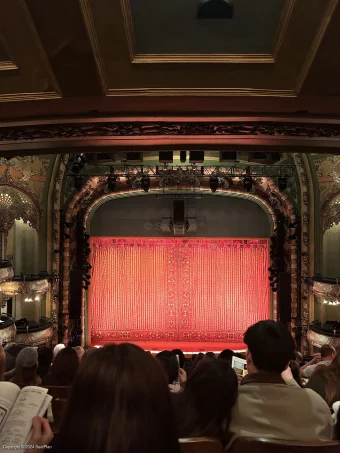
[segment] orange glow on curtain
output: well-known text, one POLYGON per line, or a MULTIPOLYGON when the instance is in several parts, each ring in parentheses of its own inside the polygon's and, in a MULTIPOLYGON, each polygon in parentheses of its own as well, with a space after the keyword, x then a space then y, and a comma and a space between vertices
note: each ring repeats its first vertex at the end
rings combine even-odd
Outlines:
POLYGON ((89 302, 89 326, 92 345, 99 342, 156 340, 187 341, 242 342, 244 332, 253 322, 270 317, 270 301, 268 275, 269 258, 268 253, 268 241, 261 239, 199 239, 155 238, 100 238, 91 238, 91 253, 92 275, 89 302))

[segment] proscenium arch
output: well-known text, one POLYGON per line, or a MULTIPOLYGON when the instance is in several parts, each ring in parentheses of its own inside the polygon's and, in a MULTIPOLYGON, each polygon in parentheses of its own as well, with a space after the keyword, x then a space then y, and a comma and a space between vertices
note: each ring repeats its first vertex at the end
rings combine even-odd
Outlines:
MULTIPOLYGON (((133 196, 146 196, 163 192, 165 189, 157 186, 152 186, 147 194, 142 189, 130 190, 123 190, 112 193, 104 193, 96 198, 91 196, 96 194, 96 190, 103 189, 106 180, 105 176, 90 178, 80 192, 75 193, 69 204, 65 214, 65 221, 69 222, 74 214, 80 209, 84 209, 84 227, 87 227, 89 215, 91 219, 95 211, 102 204, 111 199, 133 196)), ((271 231, 273 232, 277 224, 275 212, 271 205, 264 197, 257 193, 246 193, 241 190, 221 189, 212 195, 208 179, 202 182, 202 186, 194 191, 197 193, 203 193, 211 195, 228 196, 232 196, 250 200, 258 204, 265 212, 268 219, 271 231)), ((69 296, 70 246, 69 240, 65 239, 63 253, 64 259, 63 265, 65 281, 63 295, 63 306, 67 308, 69 296)), ((287 196, 280 192, 273 180, 267 177, 268 188, 278 196, 291 223, 296 220, 296 213, 293 205, 288 201, 287 196)), ((85 333, 85 320, 86 314, 85 291, 83 291, 81 318, 82 332, 82 344, 85 344, 84 331, 85 333)), ((297 281, 296 268, 295 264, 292 268, 292 307, 296 300, 296 295, 294 277, 297 281)), ((277 320, 277 293, 273 293, 273 318, 277 320)), ((188 193, 188 189, 177 189, 173 190, 167 189, 166 194, 175 194, 188 193)), ((297 259, 296 250, 292 249, 291 258, 292 263, 296 263, 297 259)), ((65 325, 68 326, 68 313, 65 313, 65 325)), ((64 334, 66 341, 66 330, 64 334)))

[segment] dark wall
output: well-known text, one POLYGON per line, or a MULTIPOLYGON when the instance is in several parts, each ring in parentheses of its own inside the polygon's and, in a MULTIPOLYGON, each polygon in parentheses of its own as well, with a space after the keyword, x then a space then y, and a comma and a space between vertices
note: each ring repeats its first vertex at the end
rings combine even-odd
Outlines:
MULTIPOLYGON (((197 233, 189 233, 185 236, 192 237, 252 237, 265 238, 270 236, 270 227, 267 215, 263 209, 254 202, 230 196, 204 195, 202 199, 189 199, 185 201, 185 210, 186 216, 196 218, 198 225, 197 233)), ((171 232, 161 232, 160 224, 163 217, 173 217, 173 200, 165 199, 156 199, 155 195, 147 195, 145 196, 135 196, 108 201, 99 207, 92 217, 90 228, 90 236, 174 236, 171 232)))

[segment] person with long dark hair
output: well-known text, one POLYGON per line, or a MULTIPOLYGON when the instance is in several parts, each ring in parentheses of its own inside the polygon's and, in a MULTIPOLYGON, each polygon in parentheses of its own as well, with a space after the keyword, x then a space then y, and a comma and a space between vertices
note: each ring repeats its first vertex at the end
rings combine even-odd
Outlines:
POLYGON ((335 357, 330 365, 319 365, 314 372, 306 386, 308 388, 312 389, 322 397, 327 403, 331 407, 335 402, 340 401, 340 350, 335 357))
POLYGON ((201 360, 189 376, 183 394, 173 394, 173 400, 176 410, 177 425, 180 437, 211 437, 219 439, 225 445, 227 438, 226 433, 229 427, 231 411, 237 397, 238 382, 236 374, 227 361, 210 358, 201 360))
POLYGON ((44 376, 42 381, 42 385, 47 386, 70 386, 74 379, 79 367, 79 359, 77 354, 75 350, 71 347, 67 347, 60 350, 56 356, 51 367, 51 372, 44 376))
POLYGON ((112 345, 105 346, 89 356, 81 365, 74 382, 60 432, 53 445, 53 453, 138 453, 142 452, 155 453, 180 453, 170 394, 164 373, 158 361, 140 348, 131 344, 112 345))

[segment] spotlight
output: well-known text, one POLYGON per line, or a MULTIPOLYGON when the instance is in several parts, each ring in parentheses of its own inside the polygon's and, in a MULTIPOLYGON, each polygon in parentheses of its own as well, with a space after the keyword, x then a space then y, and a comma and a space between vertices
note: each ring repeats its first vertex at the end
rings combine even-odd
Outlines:
POLYGON ((81 171, 85 164, 85 160, 83 154, 77 154, 72 163, 71 171, 74 173, 78 173, 81 171))
POLYGON ((84 180, 83 176, 78 175, 74 177, 74 188, 79 191, 83 188, 84 180))
POLYGON ((287 188, 287 178, 285 177, 279 177, 278 180, 278 187, 281 193, 282 192, 287 188))
POLYGON ((243 186, 246 191, 249 192, 252 190, 253 186, 253 181, 251 177, 250 176, 246 176, 243 181, 243 186))
POLYGON ((219 181, 217 176, 212 176, 210 177, 210 181, 209 185, 212 192, 215 193, 218 188, 219 184, 219 181))
POLYGON ((117 177, 115 175, 111 175, 111 173, 108 177, 107 182, 108 189, 110 192, 114 192, 116 190, 117 184, 117 177))
POLYGON ((149 176, 144 175, 141 180, 141 188, 145 191, 143 192, 148 192, 150 188, 150 180, 149 176))

